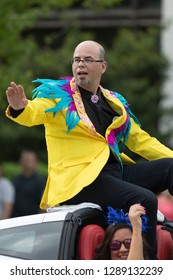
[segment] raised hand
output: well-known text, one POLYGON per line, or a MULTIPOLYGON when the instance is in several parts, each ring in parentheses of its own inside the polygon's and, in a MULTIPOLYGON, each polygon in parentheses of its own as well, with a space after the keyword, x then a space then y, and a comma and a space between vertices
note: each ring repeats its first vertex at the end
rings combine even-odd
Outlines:
POLYGON ((131 206, 129 210, 129 219, 132 225, 133 231, 136 230, 142 230, 142 224, 141 215, 145 215, 146 213, 145 208, 140 204, 135 204, 131 206))
POLYGON ((9 103, 10 106, 15 110, 19 110, 25 108, 28 102, 28 101, 25 94, 23 87, 20 85, 15 84, 17 83, 11 82, 10 87, 8 87, 6 91, 7 99, 9 103))

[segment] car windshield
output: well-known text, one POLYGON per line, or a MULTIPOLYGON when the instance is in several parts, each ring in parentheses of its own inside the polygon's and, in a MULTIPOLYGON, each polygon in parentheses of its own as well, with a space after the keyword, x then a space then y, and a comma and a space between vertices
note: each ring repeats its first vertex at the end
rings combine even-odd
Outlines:
POLYGON ((25 259, 44 260, 52 260, 58 258, 59 246, 62 230, 63 225, 63 221, 56 222, 52 222, 39 224, 35 224, 0 230, 0 254, 3 255, 12 257, 25 259))

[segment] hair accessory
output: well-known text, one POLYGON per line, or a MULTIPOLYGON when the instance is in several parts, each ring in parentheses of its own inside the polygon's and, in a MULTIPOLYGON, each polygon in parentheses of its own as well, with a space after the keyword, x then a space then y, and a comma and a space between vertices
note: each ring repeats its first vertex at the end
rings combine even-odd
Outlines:
MULTIPOLYGON (((107 217, 105 217, 108 224, 116 224, 123 223, 127 224, 131 229, 132 227, 132 226, 128 216, 128 213, 124 213, 122 209, 113 209, 112 207, 108 206, 108 210, 107 217)), ((141 215, 142 223, 142 231, 143 233, 146 232, 147 229, 151 227, 147 226, 148 218, 146 215, 141 215)))

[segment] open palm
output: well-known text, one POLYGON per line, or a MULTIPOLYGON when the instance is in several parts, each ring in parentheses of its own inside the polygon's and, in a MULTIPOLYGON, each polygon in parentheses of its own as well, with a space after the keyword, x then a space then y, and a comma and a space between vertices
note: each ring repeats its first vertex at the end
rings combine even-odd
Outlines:
POLYGON ((20 85, 15 84, 17 83, 11 82, 11 86, 7 88, 6 92, 7 98, 8 101, 10 106, 15 110, 19 110, 25 108, 26 104, 27 106, 28 101, 25 94, 23 87, 20 85))

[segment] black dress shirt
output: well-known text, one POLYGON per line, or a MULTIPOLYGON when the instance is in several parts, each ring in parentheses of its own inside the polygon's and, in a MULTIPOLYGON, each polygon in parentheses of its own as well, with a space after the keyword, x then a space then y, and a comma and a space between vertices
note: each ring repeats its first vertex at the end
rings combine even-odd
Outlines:
MULTIPOLYGON (((113 118, 119 114, 116 111, 112 109, 99 89, 98 90, 97 94, 99 98, 99 100, 97 103, 93 103, 91 100, 92 93, 80 87, 79 86, 79 90, 81 94, 82 100, 84 104, 85 110, 89 118, 93 124, 97 132, 101 134, 101 135, 105 137, 105 133, 108 126, 113 122, 113 118)), ((109 156, 108 162, 117 162, 117 160, 110 150, 110 158, 109 156)))

